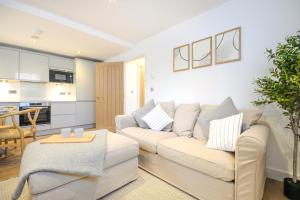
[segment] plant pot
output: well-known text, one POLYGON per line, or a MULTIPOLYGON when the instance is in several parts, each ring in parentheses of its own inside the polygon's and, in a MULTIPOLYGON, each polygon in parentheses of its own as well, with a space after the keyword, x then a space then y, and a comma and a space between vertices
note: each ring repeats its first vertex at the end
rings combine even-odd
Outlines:
POLYGON ((297 179, 297 183, 294 183, 292 179, 293 178, 284 178, 284 195, 288 198, 292 200, 299 200, 300 198, 300 181, 298 180, 297 179))

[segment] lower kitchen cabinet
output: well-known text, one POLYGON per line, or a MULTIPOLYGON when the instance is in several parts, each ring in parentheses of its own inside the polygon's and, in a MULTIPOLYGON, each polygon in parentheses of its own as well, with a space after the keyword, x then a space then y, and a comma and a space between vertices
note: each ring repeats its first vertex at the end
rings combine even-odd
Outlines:
POLYGON ((58 115, 75 114, 76 112, 76 103, 74 102, 52 102, 51 105, 51 115, 58 115))
POLYGON ((76 122, 75 115, 55 115, 51 116, 51 129, 58 128, 71 127, 76 125, 76 122))
POLYGON ((95 123, 95 102, 93 101, 81 101, 76 102, 76 125, 84 125, 91 124, 95 123))

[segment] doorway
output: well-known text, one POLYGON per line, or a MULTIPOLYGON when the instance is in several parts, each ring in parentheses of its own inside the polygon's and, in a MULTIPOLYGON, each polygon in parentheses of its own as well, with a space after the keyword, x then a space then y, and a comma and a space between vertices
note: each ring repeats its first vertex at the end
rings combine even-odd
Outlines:
POLYGON ((125 114, 130 114, 134 111, 140 107, 144 106, 145 92, 145 61, 144 57, 141 57, 125 63, 125 99, 124 104, 125 110, 125 114))

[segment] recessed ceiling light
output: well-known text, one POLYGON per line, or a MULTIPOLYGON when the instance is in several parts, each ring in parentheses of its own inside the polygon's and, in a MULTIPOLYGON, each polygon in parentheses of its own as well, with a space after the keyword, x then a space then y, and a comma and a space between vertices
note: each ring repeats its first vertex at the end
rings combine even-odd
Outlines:
POLYGON ((39 29, 37 29, 35 33, 37 35, 39 35, 43 34, 43 31, 39 29))
POLYGON ((117 2, 117 0, 108 0, 108 3, 111 4, 116 4, 117 2))
POLYGON ((33 43, 36 43, 39 38, 40 40, 40 37, 36 35, 32 35, 31 38, 33 43))
POLYGON ((32 35, 31 38, 34 39, 40 39, 40 37, 36 35, 32 35))
POLYGON ((82 52, 79 50, 76 52, 79 54, 82 52))

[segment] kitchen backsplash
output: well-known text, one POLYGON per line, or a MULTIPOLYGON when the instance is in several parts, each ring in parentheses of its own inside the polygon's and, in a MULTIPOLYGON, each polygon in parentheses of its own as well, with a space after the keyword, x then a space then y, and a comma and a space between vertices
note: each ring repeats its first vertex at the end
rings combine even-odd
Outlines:
POLYGON ((20 101, 39 101, 48 100, 46 99, 47 95, 47 84, 45 83, 40 83, 24 82, 20 82, 20 101))
POLYGON ((8 102, 31 101, 76 101, 76 85, 74 84, 47 83, 21 82, 17 81, 2 81, 0 84, 0 102, 8 102))
POLYGON ((70 84, 52 83, 48 83, 47 86, 47 100, 52 101, 76 101, 76 85, 74 84, 70 84))
POLYGON ((1 80, 0 83, 0 101, 3 102, 18 102, 20 99, 20 92, 19 94, 20 88, 20 82, 18 81, 11 81, 1 80))

